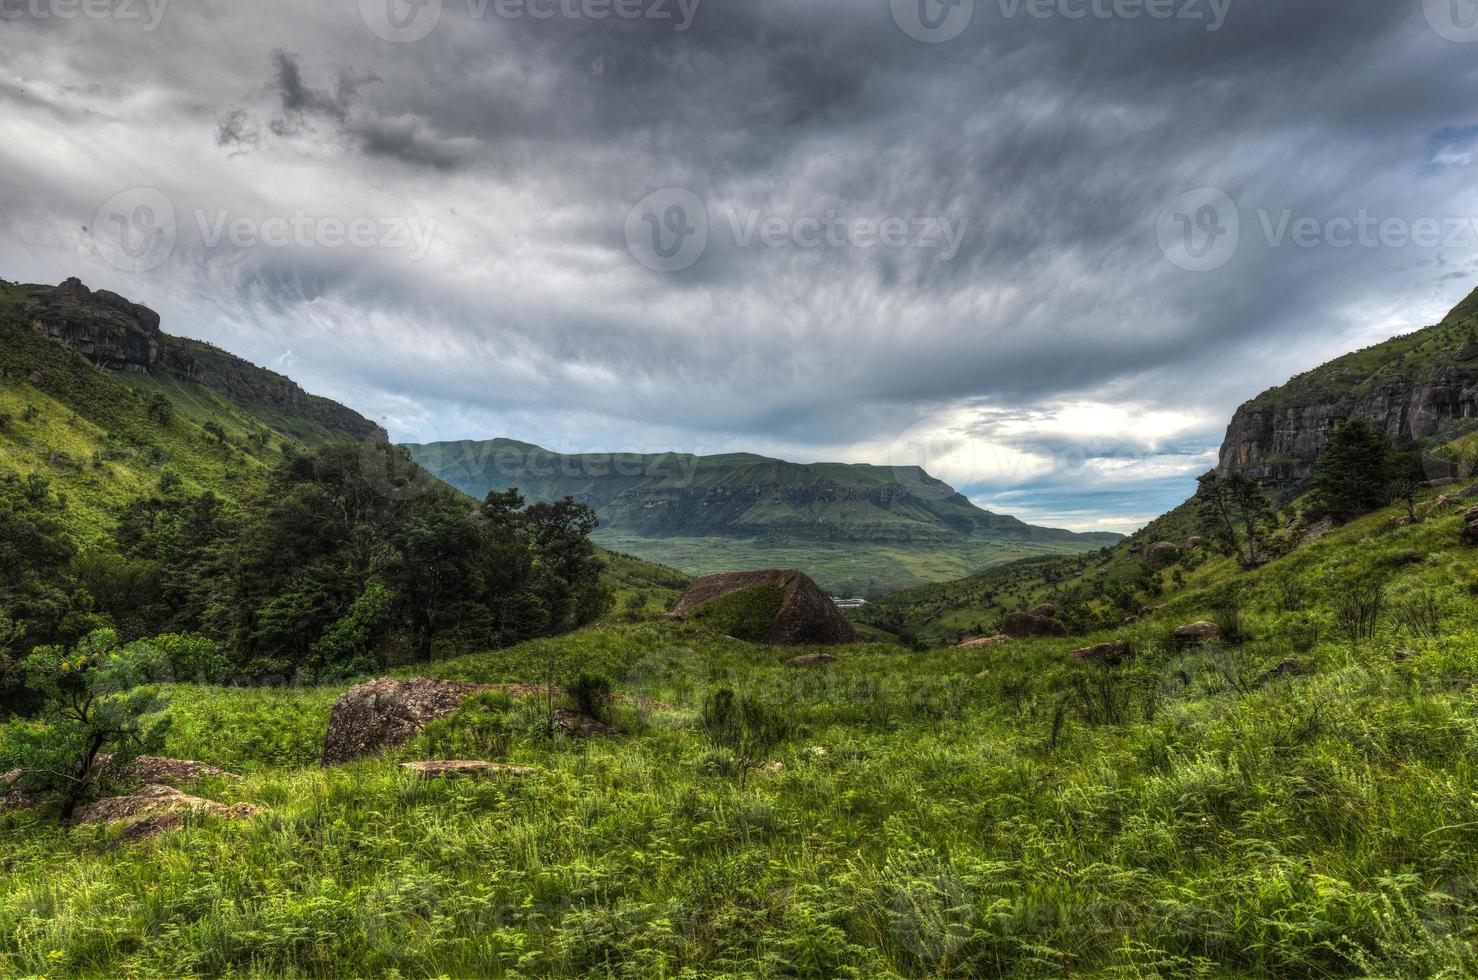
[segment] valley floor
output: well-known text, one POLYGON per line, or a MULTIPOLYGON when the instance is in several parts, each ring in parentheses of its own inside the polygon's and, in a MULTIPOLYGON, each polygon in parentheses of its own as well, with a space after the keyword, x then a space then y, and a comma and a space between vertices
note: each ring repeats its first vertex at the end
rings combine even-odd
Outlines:
POLYGON ((476 681, 540 681, 550 659, 614 678, 617 690, 665 704, 617 707, 619 737, 550 743, 537 732, 537 705, 491 700, 384 758, 323 771, 318 765, 329 710, 342 688, 296 690, 174 687, 169 755, 209 761, 246 777, 202 783, 201 796, 262 806, 263 815, 238 823, 203 816, 153 841, 108 849, 114 831, 71 829, 21 810, 0 817, 0 973, 9 976, 956 976, 1465 975, 1478 968, 1478 691, 1478 635, 1470 616, 1440 640, 1386 634, 1354 644, 1326 636, 1298 654, 1298 671, 1239 690, 1227 683, 1244 655, 1259 669, 1291 653, 1284 619, 1255 594, 1247 648, 1172 649, 1166 620, 1127 632, 1140 655, 1119 670, 1074 662, 1065 639, 919 654, 880 644, 842 650, 840 663, 804 671, 785 664, 798 651, 743 644, 672 622, 608 627, 436 665, 423 672, 476 681), (786 713, 800 730, 744 779, 695 724, 705 693, 720 685, 752 693, 786 713), (488 752, 490 730, 511 732, 506 760, 537 770, 521 779, 422 782, 402 773, 398 760, 488 752), (1415 655, 1397 662, 1397 641, 1415 655))

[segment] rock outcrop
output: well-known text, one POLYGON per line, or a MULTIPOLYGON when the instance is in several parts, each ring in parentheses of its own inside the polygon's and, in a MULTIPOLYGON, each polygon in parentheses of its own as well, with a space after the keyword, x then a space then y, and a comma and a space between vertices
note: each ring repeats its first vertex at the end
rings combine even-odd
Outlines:
POLYGON ((1071 656, 1079 661, 1108 664, 1117 664, 1128 658, 1131 652, 1130 644, 1126 641, 1113 641, 1071 651, 1071 656))
POLYGON ((1217 625, 1208 621, 1199 621, 1179 627, 1172 632, 1175 639, 1184 643, 1205 643, 1220 637, 1221 631, 1217 625))
POLYGON ((323 766, 346 763, 407 742, 432 721, 453 713, 469 696, 491 688, 481 685, 420 678, 401 680, 385 678, 358 685, 341 696, 332 710, 323 757, 323 766))
POLYGON ((519 777, 532 775, 537 771, 532 768, 493 762, 469 760, 441 760, 402 763, 401 768, 424 779, 459 777, 490 778, 504 776, 519 777))
MULTIPOLYGON (((157 312, 106 290, 91 290, 74 277, 57 286, 33 285, 22 286, 29 301, 20 315, 33 331, 62 344, 100 368, 112 372, 143 374, 166 374, 207 386, 249 411, 267 407, 293 413, 328 430, 356 440, 387 437, 379 426, 338 403, 308 394, 291 379, 252 364, 208 344, 163 334, 157 312)), ((44 387, 46 378, 33 376, 32 383, 44 387)))
POLYGON ((1067 626, 1055 618, 1027 613, 1017 612, 1008 614, 1004 619, 1001 628, 1001 633, 1011 638, 1045 637, 1065 637, 1070 634, 1067 626))
MULTIPOLYGON (((323 767, 342 764, 407 743, 432 721, 455 712, 468 697, 485 692, 499 692, 515 697, 563 696, 565 692, 557 687, 520 684, 476 684, 424 678, 399 679, 383 678, 358 685, 341 695, 332 709, 322 762, 323 767)), ((666 707, 657 703, 622 698, 645 706, 666 707)))
MULTIPOLYGON (((1408 445, 1443 433, 1454 421, 1478 416, 1478 346, 1469 339, 1478 323, 1478 295, 1477 291, 1438 325, 1338 359, 1265 393, 1238 408, 1220 450, 1219 469, 1238 469, 1274 490, 1295 490, 1307 487, 1315 461, 1336 425, 1358 416, 1385 432, 1396 445, 1408 445)), ((1472 474, 1433 473, 1433 477, 1460 477, 1472 474)))
POLYGON ((670 615, 680 619, 691 616, 704 606, 740 591, 761 586, 771 586, 781 591, 779 608, 772 623, 763 635, 763 642, 778 645, 829 645, 853 643, 859 639, 854 629, 837 608, 835 603, 808 577, 798 570, 724 573, 697 579, 671 606, 670 615))
POLYGON ((1175 562, 1180 557, 1180 547, 1170 541, 1159 541, 1149 546, 1144 553, 1144 562, 1147 567, 1153 570, 1161 569, 1175 562))

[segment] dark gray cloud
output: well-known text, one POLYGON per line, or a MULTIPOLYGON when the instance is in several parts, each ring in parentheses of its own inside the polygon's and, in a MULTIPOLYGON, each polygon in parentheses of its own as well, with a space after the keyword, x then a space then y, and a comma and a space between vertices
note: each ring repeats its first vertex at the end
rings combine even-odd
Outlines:
POLYGON ((1475 214, 1477 44, 1455 42, 1413 2, 1206 0, 1171 5, 1199 19, 1099 16, 1113 0, 975 0, 969 25, 948 43, 920 43, 897 23, 890 0, 700 0, 685 31, 672 20, 532 16, 550 5, 443 0, 434 30, 403 44, 374 31, 375 1, 204 3, 166 7, 155 28, 109 20, 23 18, 0 34, 0 276, 59 280, 72 273, 161 307, 170 325, 269 363, 290 352, 304 382, 376 415, 404 438, 511 435, 571 450, 749 448, 793 457, 925 462, 986 503, 1080 526, 1145 519, 1184 492, 1238 402, 1330 356, 1436 319, 1478 279, 1478 234, 1441 246, 1339 244, 1325 231, 1308 247, 1266 231, 1299 219, 1455 222, 1475 214), (172 200, 181 234, 168 263, 142 272, 108 266, 86 229, 103 203, 141 186, 172 200), (658 273, 632 257, 626 219, 636 204, 662 188, 687 188, 707 207, 708 247, 685 269, 658 273), (1187 190, 1220 188, 1240 228, 1240 245, 1207 271, 1187 271, 1162 251, 1162 211, 1187 190), (280 247, 207 240, 220 215, 256 223, 305 215, 314 232, 280 247), (952 249, 876 245, 876 225, 888 219, 945 219, 962 234, 952 249), (342 247, 322 221, 373 220, 374 245, 342 247), (834 219, 853 231, 841 243, 802 244, 806 228, 834 219), (425 250, 394 244, 396 223, 426 233, 425 250))

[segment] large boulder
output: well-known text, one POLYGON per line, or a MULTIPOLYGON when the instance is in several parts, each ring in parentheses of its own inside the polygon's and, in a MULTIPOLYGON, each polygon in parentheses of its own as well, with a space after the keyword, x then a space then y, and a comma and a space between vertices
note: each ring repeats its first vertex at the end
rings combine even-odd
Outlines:
POLYGON ((1001 633, 1012 638, 1043 637, 1065 637, 1070 634, 1067 626, 1055 618, 1035 615, 1031 613, 1014 612, 1009 614, 1004 618, 1001 628, 1001 633))
POLYGON ((793 570, 724 573, 698 579, 680 596, 670 610, 670 617, 702 622, 742 639, 777 645, 830 645, 859 642, 857 634, 829 597, 806 574, 793 570))
POLYGON ((332 710, 323 757, 323 766, 342 764, 409 741, 432 721, 453 713, 469 696, 492 688, 480 685, 422 678, 403 680, 383 678, 353 687, 339 698, 332 710))
POLYGON ((1160 541, 1151 545, 1144 553, 1144 562, 1148 568, 1157 570, 1174 563, 1180 557, 1180 548, 1172 542, 1166 541, 1160 541))

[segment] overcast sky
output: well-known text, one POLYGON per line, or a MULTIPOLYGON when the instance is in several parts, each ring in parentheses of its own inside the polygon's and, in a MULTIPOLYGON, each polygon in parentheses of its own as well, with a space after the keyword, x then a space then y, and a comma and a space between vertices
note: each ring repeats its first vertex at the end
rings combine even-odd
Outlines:
POLYGON ((168 332, 206 339, 377 418, 399 442, 508 436, 566 451, 756 451, 791 459, 922 464, 988 508, 1059 527, 1130 530, 1188 496, 1240 402, 1334 355, 1437 320, 1477 284, 1478 7, 1470 0, 899 0, 0 0, 0 278, 40 283, 76 276, 159 309, 168 332))

